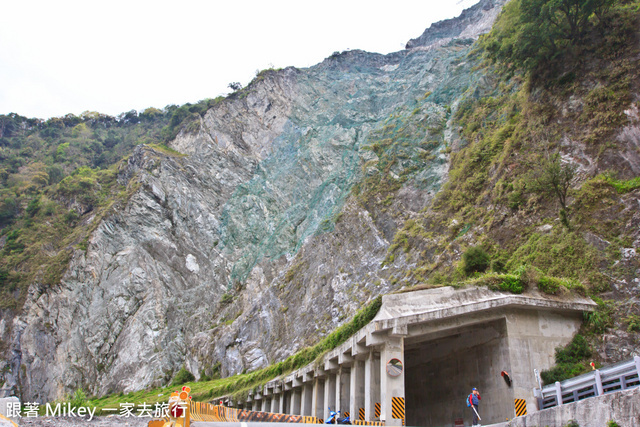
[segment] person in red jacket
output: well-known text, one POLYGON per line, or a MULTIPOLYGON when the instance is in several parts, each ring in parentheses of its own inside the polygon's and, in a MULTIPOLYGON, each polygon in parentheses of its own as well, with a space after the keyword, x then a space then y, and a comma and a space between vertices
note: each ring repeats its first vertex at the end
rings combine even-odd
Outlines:
POLYGON ((473 414, 473 421, 472 426, 479 426, 480 417, 478 411, 479 401, 482 399, 476 387, 474 387, 471 393, 468 398, 469 402, 468 403, 472 410, 473 414))

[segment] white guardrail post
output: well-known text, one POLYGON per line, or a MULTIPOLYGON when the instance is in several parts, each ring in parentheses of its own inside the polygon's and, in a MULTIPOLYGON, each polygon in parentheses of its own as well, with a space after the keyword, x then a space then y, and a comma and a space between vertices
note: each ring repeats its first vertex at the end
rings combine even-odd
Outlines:
POLYGON ((601 396, 604 394, 601 376, 601 374, 599 370, 596 370, 595 372, 596 388, 597 392, 597 396, 601 396))
POLYGON ((536 401, 536 405, 538 411, 543 409, 543 396, 541 388, 533 388, 533 394, 536 401))
POLYGON ((636 369, 636 372, 640 381, 640 356, 634 356, 634 360, 636 369))
POLYGON ((556 381, 555 384, 556 391, 556 395, 557 405, 562 405, 563 403, 562 394, 562 390, 560 382, 556 381))

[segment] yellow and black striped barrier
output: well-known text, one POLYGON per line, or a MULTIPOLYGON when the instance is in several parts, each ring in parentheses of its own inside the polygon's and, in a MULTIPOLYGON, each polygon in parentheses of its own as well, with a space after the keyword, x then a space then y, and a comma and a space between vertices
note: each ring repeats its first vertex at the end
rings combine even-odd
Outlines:
POLYGON ((375 411, 374 412, 376 418, 379 418, 381 413, 381 404, 378 402, 376 402, 374 406, 375 411))
POLYGON ((515 402, 515 410, 516 416, 522 416, 527 414, 526 404, 526 400, 524 399, 515 399, 514 404, 515 402))
MULTIPOLYGON (((193 421, 234 422, 271 422, 292 423, 323 424, 324 420, 316 417, 273 413, 236 409, 205 402, 196 402, 190 401, 186 412, 189 416, 189 421, 193 421)), ((148 427, 165 427, 171 424, 172 420, 167 417, 166 418, 153 420, 149 422, 148 427)), ((385 422, 375 421, 354 420, 352 424, 364 426, 384 426, 385 422)), ((376 403, 376 410, 379 416, 380 403, 376 403)), ((402 399, 402 413, 404 413, 404 399, 402 399)), ((361 414, 364 419, 364 412, 362 409, 361 414)), ((348 416, 348 412, 345 412, 344 416, 348 416)))
POLYGON ((270 422, 293 423, 322 424, 324 420, 311 416, 306 416, 282 414, 245 410, 236 409, 204 402, 191 402, 191 416, 194 421, 234 422, 270 422))
POLYGON ((392 397, 392 418, 397 419, 405 419, 405 398, 403 397, 392 397))
POLYGON ((364 421, 365 419, 365 408, 359 408, 359 419, 360 421, 364 421))

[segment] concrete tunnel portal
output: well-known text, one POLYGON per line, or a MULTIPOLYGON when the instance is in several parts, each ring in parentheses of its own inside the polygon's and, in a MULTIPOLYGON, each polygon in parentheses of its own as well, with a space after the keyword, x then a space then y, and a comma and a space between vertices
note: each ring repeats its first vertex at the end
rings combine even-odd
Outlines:
POLYGON ((461 419, 469 426, 472 414, 464 402, 474 386, 481 392, 480 414, 483 424, 502 422, 515 416, 514 399, 525 399, 528 412, 538 410, 532 389, 538 386, 533 371, 547 369, 553 365, 555 348, 567 344, 580 327, 584 311, 592 311, 595 305, 591 300, 576 295, 556 297, 534 293, 519 295, 491 291, 485 288, 454 289, 447 287, 384 296, 382 307, 373 321, 345 343, 325 355, 322 363, 308 365, 280 379, 271 381, 237 406, 258 411, 327 418, 329 407, 350 413, 351 420, 381 421, 390 426, 453 426, 461 419), (501 375, 502 370, 509 373, 513 384, 508 385, 501 375))
POLYGON ((473 387, 477 387, 482 397, 480 411, 484 419, 497 419, 501 413, 503 422, 507 418, 512 418, 513 412, 512 394, 500 374, 501 371, 511 371, 507 348, 508 344, 505 318, 450 331, 450 335, 430 340, 419 339, 405 343, 405 363, 406 425, 415 426, 431 426, 452 425, 456 419, 470 420, 472 415, 464 402, 473 387))

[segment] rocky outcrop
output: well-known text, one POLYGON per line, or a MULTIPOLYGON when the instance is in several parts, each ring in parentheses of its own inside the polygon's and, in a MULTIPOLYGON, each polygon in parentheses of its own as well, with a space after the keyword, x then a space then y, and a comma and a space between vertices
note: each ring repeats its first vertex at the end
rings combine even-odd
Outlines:
POLYGON ((115 207, 97 223, 86 250, 76 250, 60 285, 46 290, 34 283, 21 315, 14 319, 6 388, 16 387, 27 401, 50 401, 80 387, 92 394, 134 390, 167 383, 183 364, 198 377, 218 365, 224 376, 268 365, 317 340, 348 319, 365 301, 400 286, 382 263, 398 223, 427 206, 447 173, 445 144, 455 144, 456 132, 449 124, 458 99, 481 79, 465 58, 472 44, 450 40, 476 33, 482 20, 495 16, 501 3, 483 2, 456 22, 457 29, 437 33, 448 40, 436 43, 436 34, 411 43, 411 47, 432 45, 432 49, 411 49, 388 55, 351 51, 334 55, 312 68, 263 72, 249 87, 220 102, 205 114, 196 134, 181 134, 169 145, 181 155, 139 146, 119 172, 118 179, 130 195, 122 207, 115 207), (380 171, 401 183, 397 199, 378 202, 374 212, 355 199, 353 185, 380 171), (388 168, 381 150, 391 132, 401 141, 388 168))
POLYGON ((415 39, 411 39, 406 45, 406 49, 425 48, 431 48, 448 42, 456 38, 462 39, 466 38, 475 39, 481 34, 488 32, 496 18, 502 7, 509 0, 482 0, 473 6, 463 11, 459 17, 438 22, 429 27, 421 36, 415 39))

